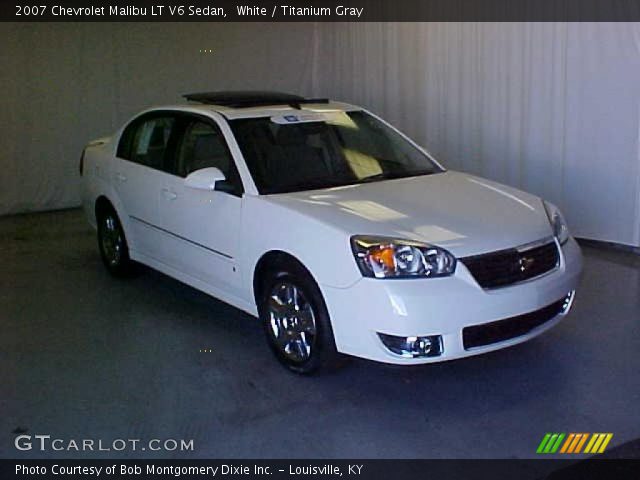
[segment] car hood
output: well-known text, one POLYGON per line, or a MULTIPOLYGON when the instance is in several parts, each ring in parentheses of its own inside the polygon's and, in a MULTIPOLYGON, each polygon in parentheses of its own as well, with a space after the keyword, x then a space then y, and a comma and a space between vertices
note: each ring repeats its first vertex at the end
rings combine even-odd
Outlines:
POLYGON ((267 196, 268 201, 277 203, 336 228, 347 234, 380 235, 417 240, 441 246, 459 257, 503 249, 530 243, 552 235, 552 231, 542 202, 540 198, 501 184, 459 172, 447 171, 437 174, 316 190, 267 196))

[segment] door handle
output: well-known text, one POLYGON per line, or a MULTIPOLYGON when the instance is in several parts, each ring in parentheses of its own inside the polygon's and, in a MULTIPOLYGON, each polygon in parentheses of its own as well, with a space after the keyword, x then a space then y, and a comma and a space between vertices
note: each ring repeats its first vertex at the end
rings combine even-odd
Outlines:
POLYGON ((127 177, 121 173, 119 172, 117 173, 116 174, 116 179, 121 182, 125 182, 127 181, 127 177))
POLYGON ((176 193, 169 190, 170 189, 163 188, 162 191, 163 196, 168 199, 171 200, 173 200, 177 198, 177 194, 176 193))

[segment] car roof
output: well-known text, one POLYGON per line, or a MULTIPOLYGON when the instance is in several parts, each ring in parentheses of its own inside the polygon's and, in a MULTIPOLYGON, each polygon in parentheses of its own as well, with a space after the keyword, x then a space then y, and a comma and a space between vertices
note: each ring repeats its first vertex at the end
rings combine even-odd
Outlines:
POLYGON ((187 94, 183 96, 190 102, 188 104, 159 107, 152 109, 173 109, 201 113, 217 112, 229 119, 248 118, 281 115, 286 112, 307 111, 319 112, 328 111, 347 111, 360 110, 356 106, 327 99, 315 98, 307 98, 288 93, 267 91, 224 91, 220 92, 208 92, 187 94))

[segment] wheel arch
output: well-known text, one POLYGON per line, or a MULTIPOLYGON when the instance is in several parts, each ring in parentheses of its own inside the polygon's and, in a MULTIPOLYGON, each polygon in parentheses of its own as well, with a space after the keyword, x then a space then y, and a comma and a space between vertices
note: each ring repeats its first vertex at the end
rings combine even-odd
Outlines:
POLYGON ((112 202, 108 199, 106 195, 102 194, 95 199, 94 206, 94 213, 96 220, 99 218, 100 214, 104 213, 110 209, 118 213, 115 207, 112 202))
POLYGON ((124 215, 124 211, 117 201, 112 200, 109 196, 104 193, 100 193, 96 198, 94 205, 94 217, 97 225, 100 214, 109 210, 113 210, 117 215, 130 251, 132 246, 129 224, 129 219, 124 215))
POLYGON ((270 250, 261 256, 255 267, 253 281, 254 295, 259 315, 263 301, 264 288, 267 284, 268 272, 276 270, 285 270, 302 280, 303 276, 306 286, 312 290, 306 292, 308 301, 315 305, 315 311, 316 317, 315 322, 316 330, 315 334, 318 339, 313 341, 318 353, 308 358, 302 364, 291 365, 290 361, 284 360, 282 351, 276 347, 269 330, 270 322, 263 322, 263 327, 267 332, 268 342, 278 359, 294 372, 302 374, 312 374, 319 369, 330 370, 338 366, 338 352, 331 317, 320 284, 310 271, 300 260, 293 255, 282 250, 270 250), (315 301, 311 298, 315 296, 315 301))
POLYGON ((252 285, 253 297, 257 307, 259 306, 263 291, 265 278, 269 271, 279 268, 283 269, 296 270, 305 274, 314 282, 320 291, 320 286, 317 280, 307 267, 295 256, 283 250, 270 250, 262 255, 254 267, 252 285))

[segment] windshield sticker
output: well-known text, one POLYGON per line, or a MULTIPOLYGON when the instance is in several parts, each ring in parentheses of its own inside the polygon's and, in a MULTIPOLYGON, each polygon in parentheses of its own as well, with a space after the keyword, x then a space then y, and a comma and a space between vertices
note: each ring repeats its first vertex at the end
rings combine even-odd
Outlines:
POLYGON ((326 121, 326 116, 320 113, 310 112, 309 113, 305 112, 306 113, 293 114, 289 114, 273 116, 269 119, 273 122, 280 125, 285 124, 310 123, 308 122, 322 122, 326 121))

